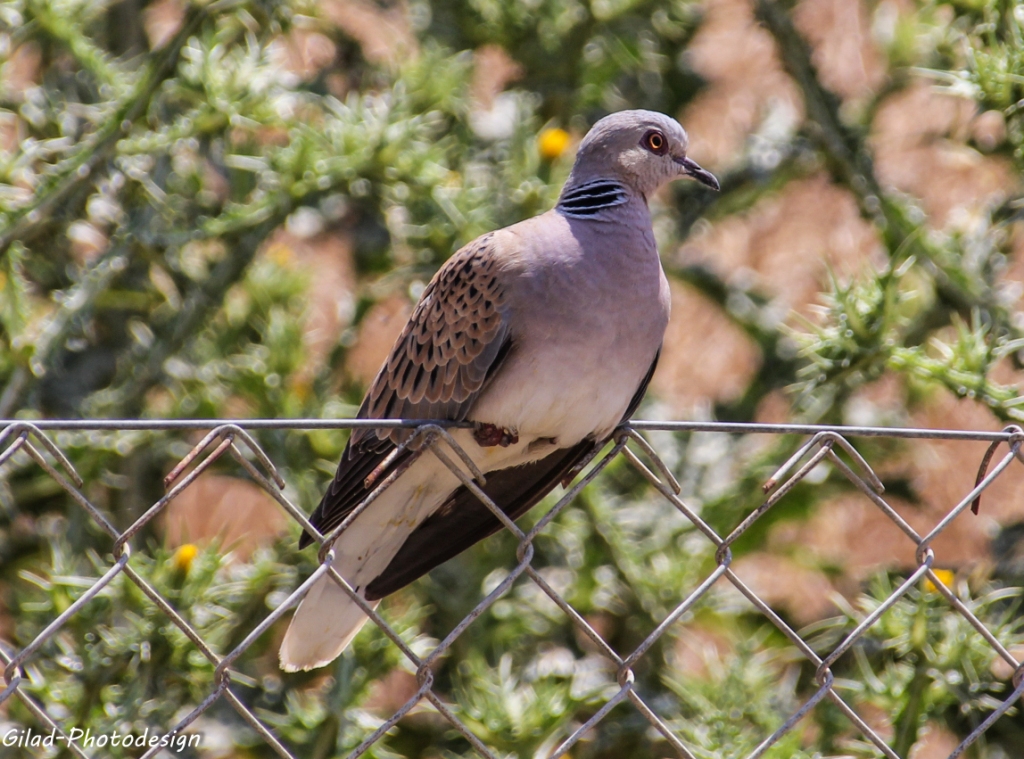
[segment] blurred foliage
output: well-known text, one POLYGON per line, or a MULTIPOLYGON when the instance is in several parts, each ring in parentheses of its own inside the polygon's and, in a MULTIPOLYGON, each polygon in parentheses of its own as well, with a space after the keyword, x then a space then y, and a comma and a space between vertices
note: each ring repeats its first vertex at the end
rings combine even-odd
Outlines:
MULTIPOLYGON (((466 0, 375 4, 295 0, 173 1, 8 0, 0 15, 0 416, 341 417, 353 415, 364 388, 347 363, 357 330, 380 301, 413 298, 448 255, 475 236, 550 208, 572 163, 568 144, 606 111, 640 106, 677 114, 703 90, 686 48, 704 20, 705 7, 691 0, 466 0), (351 246, 355 283, 340 336, 320 356, 306 337, 315 272, 296 264, 280 236, 344 238, 351 246), (486 104, 474 87, 474 50, 498 45, 511 57, 510 85, 486 104), (396 12, 408 20, 409 37, 391 59, 372 52, 396 12), (330 54, 307 70, 292 59, 312 39, 330 54)), ((840 422, 852 394, 885 372, 981 401, 1007 422, 1022 418, 1020 392, 992 378, 1001 361, 1020 368, 1024 326, 1000 288, 1011 226, 1021 220, 1021 200, 1011 199, 959 232, 936 230, 913 200, 880 187, 865 136, 880 102, 848 110, 821 83, 787 5, 761 0, 755 8, 806 103, 807 122, 781 137, 764 128, 723 176, 720 197, 684 185, 654 202, 661 249, 672 249, 696 223, 742 213, 810 168, 827 170, 877 231, 889 263, 851 279, 831 277, 818 314, 794 327, 779 321, 765 292, 702 269, 669 266, 672 274, 720 305, 765 357, 744 398, 713 409, 718 418, 743 418, 777 388, 791 387, 796 417, 806 421, 840 422)), ((619 690, 615 670, 536 584, 524 578, 476 620, 435 667, 435 689, 476 735, 505 756, 545 756, 619 690)), ((714 546, 620 459, 537 538, 535 567, 619 653, 631 652, 715 566, 714 546)), ((815 692, 814 669, 752 606, 715 586, 636 663, 635 688, 698 757, 745 756, 815 692), (715 640, 692 662, 687 643, 715 640)), ((30 659, 25 688, 59 723, 126 732, 165 729, 188 713, 213 687, 214 666, 133 582, 119 574, 30 659)), ((890 716, 893 746, 906 753, 929 723, 966 736, 1009 691, 1008 677, 994 675, 992 649, 927 587, 908 591, 833 668, 845 698, 856 708, 890 716)), ((415 674, 394 646, 371 624, 338 662, 322 672, 285 675, 276 666, 277 624, 236 661, 231 689, 300 757, 344 757, 416 692, 415 674)), ((0 586, 7 639, 20 649, 111 566, 112 541, 36 465, 19 453, 0 470, 0 586)), ((1024 169, 1024 15, 1013 1, 919 2, 901 12, 884 46, 890 72, 878 100, 905 87, 913 71, 1005 120, 1007 138, 992 149, 1024 169)), ((242 561, 216 545, 174 552, 151 523, 136 537, 130 566, 162 595, 220 656, 230 651, 312 571, 316 557, 295 551, 298 529, 242 561)), ((740 435, 654 433, 651 441, 680 478, 686 503, 719 531, 730 530, 761 501, 760 485, 798 443, 790 437, 759 447, 740 435)), ((122 529, 161 497, 160 479, 191 447, 173 434, 67 432, 53 436, 88 483, 87 494, 122 529)), ((516 565, 513 538, 500 533, 387 601, 384 614, 416 651, 427 652, 516 565)), ((259 441, 288 481, 288 496, 307 510, 316 503, 345 443, 342 432, 261 433, 259 441)), ((642 759, 672 755, 671 747, 626 700, 584 736, 573 757, 642 759)), ((848 721, 826 700, 766 754, 773 757, 876 755, 848 721)), ((419 706, 368 753, 376 757, 469 757, 473 750, 430 706, 419 706)), ((960 579, 954 591, 1006 646, 1022 643, 1018 599, 1000 577, 960 579)), ((738 557, 763 545, 770 523, 800 518, 849 485, 829 470, 822 481, 799 485, 732 547, 738 557)), ((214 749, 267 758, 274 753, 222 698, 194 724, 214 749)), ((844 614, 807 630, 819 652, 829 651, 903 581, 880 572, 844 614)), ((1020 715, 1003 719, 973 751, 975 756, 1011 756, 1024 742, 1020 715)), ((0 727, 40 724, 13 698, 0 713, 0 727)), ((865 445, 871 461, 892 451, 882 441, 865 445)), ((244 479, 244 469, 224 460, 215 471, 244 479)))

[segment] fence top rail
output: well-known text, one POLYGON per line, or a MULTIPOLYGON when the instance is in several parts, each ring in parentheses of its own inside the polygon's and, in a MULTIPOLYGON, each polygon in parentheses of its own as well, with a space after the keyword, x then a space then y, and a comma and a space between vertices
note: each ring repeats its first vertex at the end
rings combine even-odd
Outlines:
MULTIPOLYGON (((112 430, 119 431, 209 430, 224 425, 235 425, 244 429, 286 429, 290 430, 411 428, 431 424, 449 428, 472 427, 471 423, 445 420, 320 418, 229 419, 0 419, 0 429, 15 423, 29 423, 41 430, 70 431, 112 430)), ((848 437, 880 437, 920 439, 968 440, 990 442, 1010 440, 1012 429, 986 431, 905 427, 859 426, 801 424, 774 424, 696 421, 631 420, 629 425, 638 430, 720 432, 742 434, 792 434, 811 435, 823 432, 831 432, 848 437)))

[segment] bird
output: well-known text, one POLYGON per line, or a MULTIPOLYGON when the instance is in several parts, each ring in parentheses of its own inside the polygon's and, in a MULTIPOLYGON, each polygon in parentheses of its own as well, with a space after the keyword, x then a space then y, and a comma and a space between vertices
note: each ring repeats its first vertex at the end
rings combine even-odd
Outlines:
MULTIPOLYGON (((358 409, 358 419, 447 420, 466 423, 449 432, 485 476, 484 492, 514 521, 560 484, 567 485, 582 462, 602 447, 639 406, 657 364, 670 312, 670 292, 657 249, 648 204, 650 196, 671 180, 687 177, 718 191, 718 179, 687 156, 688 135, 675 118, 645 110, 624 110, 603 117, 586 133, 554 209, 477 238, 453 254, 430 281, 358 409)), ((335 540, 333 566, 370 607, 502 527, 498 519, 435 455, 414 456, 410 429, 354 429, 343 452, 335 477, 309 521, 323 535, 336 528, 383 479, 408 466, 335 540)), ((368 617, 328 574, 313 583, 291 619, 278 654, 283 671, 304 671, 327 665, 344 651, 368 617)), ((307 531, 300 537, 300 549, 314 541, 307 531)))

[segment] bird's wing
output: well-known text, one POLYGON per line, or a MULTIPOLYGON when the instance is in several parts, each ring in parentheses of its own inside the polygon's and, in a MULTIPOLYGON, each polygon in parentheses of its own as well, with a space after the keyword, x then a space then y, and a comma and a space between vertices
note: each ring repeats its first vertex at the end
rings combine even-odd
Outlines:
MULTIPOLYGON (((464 420, 476 398, 512 348, 505 294, 497 269, 494 233, 479 238, 453 255, 429 283, 411 317, 373 383, 358 412, 359 419, 427 419, 464 420)), ((407 450, 392 458, 391 453, 414 433, 409 429, 380 430, 355 430, 346 447, 334 479, 311 518, 311 523, 324 534, 337 526, 370 491, 373 484, 385 478, 411 454, 407 450), (384 463, 368 488, 365 480, 384 463)), ((300 548, 312 543, 312 538, 305 533, 300 540, 300 548)))
MULTIPOLYGON (((488 379, 498 367, 511 347, 506 305, 507 298, 499 278, 494 233, 484 236, 464 247, 449 259, 427 286, 414 312, 373 383, 360 409, 360 418, 436 419, 463 420, 488 379)), ((353 435, 355 446, 364 448, 385 441, 400 443, 412 434, 409 430, 374 431, 366 430, 353 435)))
MULTIPOLYGON (((459 486, 437 511, 425 520, 411 533, 383 573, 366 586, 366 600, 378 600, 403 587, 498 530, 502 526, 495 515, 465 486, 459 486)), ((585 439, 573 447, 555 451, 539 461, 488 473, 483 490, 512 520, 516 520, 544 497, 573 470, 575 466, 596 448, 604 445, 606 440, 585 439)), ((622 421, 626 421, 637 409, 646 391, 658 363, 660 350, 632 398, 622 421)))

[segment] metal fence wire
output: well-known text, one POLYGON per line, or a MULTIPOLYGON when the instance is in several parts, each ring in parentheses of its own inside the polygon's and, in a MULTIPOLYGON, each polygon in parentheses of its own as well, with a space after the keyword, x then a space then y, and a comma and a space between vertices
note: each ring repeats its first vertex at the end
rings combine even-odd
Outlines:
MULTIPOLYGON (((730 583, 815 666, 816 691, 748 756, 761 757, 821 701, 829 699, 879 752, 890 759, 902 759, 837 692, 832 667, 917 582, 927 577, 949 604, 949 612, 961 615, 1012 670, 1013 690, 948 756, 957 758, 1011 708, 1024 693, 1024 666, 934 572, 933 541, 1016 460, 1024 462, 1024 432, 1014 425, 999 432, 755 424, 634 422, 619 427, 610 444, 589 463, 585 473, 527 533, 520 528, 479 488, 484 479, 442 424, 345 420, 285 420, 191 421, 81 420, 77 421, 0 421, 0 478, 5 463, 15 455, 28 456, 58 484, 114 542, 109 568, 22 650, 0 652, 4 667, 0 704, 17 697, 47 731, 55 731, 68 751, 78 757, 95 757, 69 735, 70 728, 51 715, 26 691, 25 667, 49 640, 120 573, 133 582, 215 667, 214 689, 189 713, 168 729, 168 735, 179 735, 216 702, 225 699, 280 757, 295 759, 295 755, 240 698, 232 687, 234 662, 300 600, 321 575, 329 574, 415 667, 419 689, 349 755, 362 756, 419 703, 427 702, 484 757, 498 759, 495 750, 484 744, 435 690, 431 667, 471 623, 524 576, 537 585, 616 668, 618 691, 554 750, 550 757, 562 757, 619 703, 628 701, 681 756, 694 759, 694 753, 634 688, 634 664, 717 583, 730 583), (365 603, 331 567, 333 541, 395 478, 382 481, 342 524, 325 537, 318 534, 302 511, 284 495, 285 480, 248 430, 262 429, 352 429, 358 427, 413 427, 421 455, 436 455, 497 517, 518 542, 516 567, 431 651, 422 657, 372 608, 365 603), (132 567, 132 539, 221 456, 229 455, 307 531, 318 536, 320 567, 229 652, 215 651, 171 604, 132 567), (627 655, 620 655, 532 566, 534 540, 568 504, 616 458, 623 458, 716 547, 716 567, 627 655), (733 571, 731 545, 825 460, 882 512, 916 545, 916 569, 823 658, 733 571), (680 485, 642 433, 651 430, 804 434, 808 438, 765 485, 766 500, 727 535, 720 535, 680 498, 680 485), (85 493, 84 481, 48 433, 54 430, 209 430, 165 479, 166 493, 125 530, 119 531, 85 493), (1005 446, 1005 453, 926 535, 918 532, 885 501, 881 480, 848 439, 866 436, 990 441, 989 455, 1005 446)), ((154 745, 141 756, 147 759, 160 755, 166 748, 154 745)))

